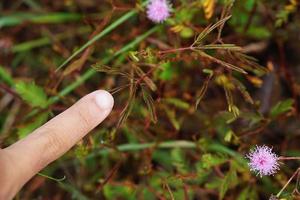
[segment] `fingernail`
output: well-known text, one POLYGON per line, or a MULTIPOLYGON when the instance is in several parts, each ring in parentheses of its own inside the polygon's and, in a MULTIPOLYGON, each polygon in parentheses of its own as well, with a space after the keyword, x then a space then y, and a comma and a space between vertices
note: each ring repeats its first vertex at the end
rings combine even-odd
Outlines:
POLYGON ((98 90, 96 94, 95 101, 98 106, 101 110, 111 110, 113 106, 114 102, 114 100, 111 94, 108 92, 104 90, 98 90))

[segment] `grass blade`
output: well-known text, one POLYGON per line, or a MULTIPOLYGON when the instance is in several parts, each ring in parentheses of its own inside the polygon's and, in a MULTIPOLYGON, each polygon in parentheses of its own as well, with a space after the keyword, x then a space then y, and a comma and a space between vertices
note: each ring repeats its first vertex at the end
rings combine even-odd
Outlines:
POLYGON ((61 23, 71 21, 77 21, 81 19, 82 15, 75 13, 53 13, 41 14, 21 13, 15 13, 17 14, 6 16, 1 16, 0 19, 0 29, 4 27, 11 26, 15 26, 21 24, 26 21, 27 22, 35 23, 38 24, 61 23))
POLYGON ((101 32, 94 37, 82 46, 76 51, 66 60, 56 69, 58 70, 65 66, 68 63, 75 57, 83 51, 88 47, 98 40, 100 39, 109 33, 114 29, 123 23, 130 18, 134 16, 137 12, 136 10, 132 10, 121 17, 115 21, 101 32))
MULTIPOLYGON (((85 82, 87 80, 97 73, 98 72, 94 69, 92 68, 87 71, 81 76, 71 84, 66 87, 61 91, 59 92, 57 96, 54 96, 49 99, 47 107, 48 106, 49 106, 60 100, 60 98, 68 94, 85 82)), ((156 26, 146 32, 138 37, 134 40, 126 45, 121 49, 115 53, 112 57, 108 57, 102 61, 104 65, 105 64, 106 64, 112 60, 116 57, 127 51, 128 51, 133 48, 142 41, 150 35, 157 31, 159 27, 157 26, 156 26)), ((39 111, 35 109, 30 113, 26 116, 29 117, 30 117, 34 115, 39 111)))

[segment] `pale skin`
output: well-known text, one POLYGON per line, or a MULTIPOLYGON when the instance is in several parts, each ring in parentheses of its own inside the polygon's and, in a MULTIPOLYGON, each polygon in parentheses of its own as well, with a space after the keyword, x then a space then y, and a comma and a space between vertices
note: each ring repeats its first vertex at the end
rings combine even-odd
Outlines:
POLYGON ((113 98, 107 91, 99 90, 85 96, 67 110, 55 117, 23 139, 4 149, 0 149, 0 199, 12 199, 24 185, 28 181, 35 175, 49 164, 61 156, 66 152, 80 140, 89 132, 104 120, 108 116, 112 109, 114 102, 113 98))

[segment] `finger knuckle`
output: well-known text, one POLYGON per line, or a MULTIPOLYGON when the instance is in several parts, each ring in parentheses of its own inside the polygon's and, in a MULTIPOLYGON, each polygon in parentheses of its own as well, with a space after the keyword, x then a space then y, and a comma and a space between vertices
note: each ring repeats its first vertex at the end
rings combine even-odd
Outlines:
POLYGON ((82 129, 85 130, 89 130, 91 127, 92 120, 90 116, 90 113, 88 113, 88 110, 84 109, 86 110, 78 109, 77 111, 79 118, 80 124, 79 124, 82 129))
POLYGON ((61 137, 60 137, 53 131, 50 130, 52 129, 48 129, 47 132, 47 134, 44 134, 46 142, 46 144, 44 147, 44 152, 42 152, 42 153, 47 156, 41 156, 41 157, 37 164, 37 168, 42 169, 55 159, 60 150, 63 149, 66 144, 61 137))

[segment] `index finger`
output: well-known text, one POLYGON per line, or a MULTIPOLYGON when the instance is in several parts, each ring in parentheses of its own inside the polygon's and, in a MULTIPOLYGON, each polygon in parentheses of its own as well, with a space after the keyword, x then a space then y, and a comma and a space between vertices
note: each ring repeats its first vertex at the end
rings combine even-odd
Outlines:
POLYGON ((22 180, 22 183, 20 187, 34 175, 51 162, 58 158, 67 151, 91 130, 94 128, 106 118, 111 111, 113 104, 113 97, 107 91, 99 90, 85 96, 71 107, 48 122, 23 139, 3 150, 6 155, 8 155, 16 171, 18 178, 22 180))

